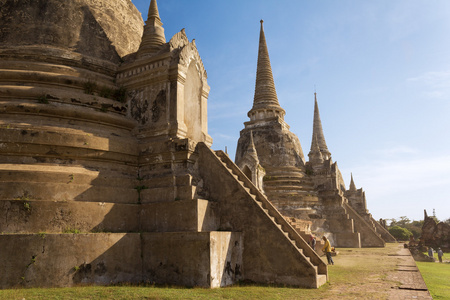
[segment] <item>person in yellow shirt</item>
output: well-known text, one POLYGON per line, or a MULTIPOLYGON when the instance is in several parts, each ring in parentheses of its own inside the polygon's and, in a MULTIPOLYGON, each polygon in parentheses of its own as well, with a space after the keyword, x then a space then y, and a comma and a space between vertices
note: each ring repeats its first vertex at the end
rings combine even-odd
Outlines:
POLYGON ((331 250, 331 245, 329 241, 326 236, 323 236, 324 246, 322 249, 322 251, 326 253, 327 261, 328 261, 328 265, 334 265, 334 262, 331 255, 332 249, 331 250))

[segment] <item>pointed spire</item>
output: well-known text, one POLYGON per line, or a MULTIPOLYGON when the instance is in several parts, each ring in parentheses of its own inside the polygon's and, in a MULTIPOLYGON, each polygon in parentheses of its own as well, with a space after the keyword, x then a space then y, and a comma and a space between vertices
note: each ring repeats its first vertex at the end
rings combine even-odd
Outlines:
POLYGON ((166 42, 163 25, 160 18, 157 4, 157 0, 151 0, 148 14, 148 18, 144 27, 144 31, 140 47, 138 51, 138 55, 141 56, 150 55, 156 53, 162 45, 164 45, 166 42))
POLYGON ((161 24, 159 25, 162 26, 162 23, 160 18, 157 4, 156 0, 151 0, 150 7, 148 13, 148 19, 146 20, 150 20, 153 18, 157 19, 161 24))
POLYGON ((251 130, 250 132, 250 141, 249 145, 247 149, 247 153, 253 157, 257 160, 258 160, 258 157, 256 149, 254 143, 253 138, 253 134, 251 130))
POLYGON ((258 118, 264 118, 268 116, 277 116, 284 118, 285 111, 280 107, 277 96, 273 77, 265 35, 263 25, 263 20, 261 20, 261 26, 260 33, 258 57, 255 90, 253 106, 248 114, 251 119, 254 119, 250 116, 259 110, 264 112, 271 111, 271 115, 267 115, 258 116, 258 118))
POLYGON ((353 179, 352 172, 351 174, 351 180, 349 189, 350 191, 354 191, 358 190, 356 188, 356 186, 353 179))
POLYGON ((317 139, 317 142, 324 159, 327 160, 331 157, 331 154, 328 149, 325 140, 322 127, 319 111, 316 91, 314 94, 315 98, 314 117, 313 123, 313 127, 312 148, 314 141, 314 139, 317 139))

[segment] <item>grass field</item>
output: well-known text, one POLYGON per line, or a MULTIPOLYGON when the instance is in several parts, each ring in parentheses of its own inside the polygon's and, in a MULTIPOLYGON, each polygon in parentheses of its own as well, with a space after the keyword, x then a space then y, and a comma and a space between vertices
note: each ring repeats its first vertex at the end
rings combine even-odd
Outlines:
POLYGON ((397 283, 389 280, 387 274, 395 271, 396 258, 389 255, 399 250, 403 245, 393 244, 388 244, 386 248, 338 249, 339 255, 334 257, 335 265, 329 267, 329 275, 330 281, 319 289, 305 289, 286 287, 256 286, 236 286, 217 289, 188 288, 146 286, 114 286, 104 287, 96 286, 69 288, 47 289, 20 289, 0 290, 0 299, 64 299, 284 299, 387 299, 391 290, 397 283))
MULTIPOLYGON (((433 298, 434 299, 450 299, 450 263, 442 263, 420 262, 416 262, 416 263, 433 298)), ((444 253, 444 257, 450 257, 450 253, 444 253)))
POLYGON ((258 286, 239 286, 216 289, 160 287, 144 286, 143 287, 133 286, 97 287, 99 286, 71 288, 51 289, 25 289, 0 291, 0 299, 56 299, 320 299, 329 287, 328 285, 318 290, 314 290, 278 287, 258 286))

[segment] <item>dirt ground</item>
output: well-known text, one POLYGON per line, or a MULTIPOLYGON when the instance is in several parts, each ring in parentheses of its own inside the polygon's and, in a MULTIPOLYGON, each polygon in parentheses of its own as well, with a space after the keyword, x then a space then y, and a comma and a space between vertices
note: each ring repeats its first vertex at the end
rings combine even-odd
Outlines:
POLYGON ((415 299, 432 299, 414 260, 410 254, 409 250, 404 248, 402 244, 391 244, 386 244, 386 248, 339 249, 337 249, 339 253, 334 259, 336 264, 329 266, 330 287, 328 291, 323 295, 322 299, 415 299))

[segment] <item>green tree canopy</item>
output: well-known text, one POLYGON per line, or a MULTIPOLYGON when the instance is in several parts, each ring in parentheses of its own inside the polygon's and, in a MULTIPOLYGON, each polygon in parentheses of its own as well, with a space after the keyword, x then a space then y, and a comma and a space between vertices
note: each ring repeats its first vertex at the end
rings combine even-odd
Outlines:
POLYGON ((390 234, 396 238, 396 239, 401 241, 405 241, 409 240, 410 236, 413 235, 408 229, 400 227, 401 226, 394 226, 390 228, 389 229, 390 234))

